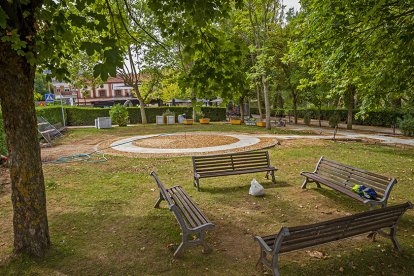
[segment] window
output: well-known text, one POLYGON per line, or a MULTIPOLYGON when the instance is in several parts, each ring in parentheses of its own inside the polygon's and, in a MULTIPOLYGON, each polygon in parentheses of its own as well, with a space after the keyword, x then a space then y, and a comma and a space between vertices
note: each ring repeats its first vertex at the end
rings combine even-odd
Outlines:
POLYGON ((100 90, 98 91, 99 93, 99 97, 106 97, 106 90, 100 90))
POLYGON ((118 97, 122 96, 122 90, 115 90, 115 96, 120 96, 118 97))

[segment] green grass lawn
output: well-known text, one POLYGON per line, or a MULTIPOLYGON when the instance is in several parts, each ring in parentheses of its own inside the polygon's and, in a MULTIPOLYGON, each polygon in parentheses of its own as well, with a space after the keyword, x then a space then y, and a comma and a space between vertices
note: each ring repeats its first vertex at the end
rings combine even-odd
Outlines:
MULTIPOLYGON (((296 141, 282 141, 281 146, 269 149, 272 164, 278 167, 276 187, 264 178, 264 174, 255 174, 205 179, 200 180, 202 192, 197 192, 192 183, 192 165, 190 157, 146 159, 109 156, 109 161, 102 163, 75 163, 44 166, 52 247, 44 259, 26 257, 10 258, 12 250, 12 209, 9 193, 3 191, 0 195, 0 275, 219 275, 261 275, 254 267, 259 255, 258 245, 253 241, 253 236, 276 233, 282 225, 291 226, 317 222, 359 212, 369 208, 326 188, 318 189, 310 183, 307 190, 299 189, 304 178, 299 175, 302 170, 312 170, 321 155, 357 167, 397 178, 398 182, 391 194, 389 205, 414 200, 414 150, 353 142, 300 140, 296 141), (168 186, 180 184, 189 193, 216 226, 207 236, 208 243, 213 249, 212 253, 206 255, 201 252, 201 247, 194 247, 184 252, 183 257, 177 260, 172 257, 174 249, 181 242, 180 229, 173 214, 168 211, 164 202, 161 209, 153 209, 158 193, 154 180, 148 175, 152 171, 156 171, 160 179, 168 186), (266 188, 266 197, 257 198, 247 195, 252 178, 258 179, 266 188)), ((391 242, 381 237, 374 244, 364 236, 283 255, 280 260, 282 275, 414 275, 414 210, 409 210, 400 223, 397 235, 404 252, 396 254, 392 249, 391 242), (319 259, 311 257, 306 250, 323 252, 327 258, 319 259)), ((259 132, 267 133, 264 129, 222 125, 208 127, 196 125, 191 128, 180 126, 115 128, 103 131, 91 129, 72 130, 60 143, 70 144, 89 136, 97 136, 102 133, 123 136, 138 134, 192 130, 259 132)), ((275 133, 292 134, 278 129, 275 133)))

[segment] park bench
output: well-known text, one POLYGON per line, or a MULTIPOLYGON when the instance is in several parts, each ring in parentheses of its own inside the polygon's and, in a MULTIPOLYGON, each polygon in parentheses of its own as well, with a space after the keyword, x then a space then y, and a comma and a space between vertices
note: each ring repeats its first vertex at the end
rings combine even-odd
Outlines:
POLYGON ((276 167, 271 167, 268 151, 260 151, 258 152, 249 152, 226 154, 203 156, 192 156, 194 172, 194 186, 196 186, 198 191, 200 191, 199 184, 199 180, 202 178, 216 177, 221 176, 236 175, 261 172, 267 171, 266 178, 270 175, 272 176, 272 183, 276 184, 275 175, 276 167))
POLYGON ((382 208, 372 210, 348 216, 319 223, 294 227, 282 227, 280 231, 276 234, 262 237, 258 236, 253 238, 260 244, 260 257, 257 264, 261 269, 264 266, 271 270, 273 275, 280 275, 278 268, 278 258, 280 254, 340 240, 363 234, 369 233, 373 240, 375 240, 375 235, 379 234, 391 240, 395 249, 400 251, 401 249, 396 238, 396 229, 398 221, 405 211, 412 208, 411 201, 403 204, 382 208), (383 229, 389 229, 389 234, 382 230, 383 229))
POLYGON ((174 253, 174 257, 178 257, 184 248, 191 245, 202 245, 206 253, 209 249, 204 240, 205 231, 211 229, 215 226, 198 207, 196 204, 184 190, 181 186, 175 186, 170 188, 166 188, 153 171, 151 174, 154 178, 160 191, 160 196, 154 207, 158 209, 162 200, 165 200, 168 204, 169 210, 173 212, 182 230, 182 242, 174 253), (191 237, 197 235, 196 239, 191 239, 191 237))
POLYGON ((369 204, 372 207, 379 205, 383 207, 386 206, 389 195, 394 184, 397 183, 396 179, 387 177, 363 170, 344 164, 321 157, 314 172, 301 172, 301 175, 305 176, 306 178, 302 186, 305 190, 307 182, 315 182, 320 189, 320 184, 323 184, 335 190, 344 194, 365 204, 369 204), (375 200, 362 197, 353 191, 352 192, 353 185, 363 185, 373 189, 377 192, 377 197, 375 200))

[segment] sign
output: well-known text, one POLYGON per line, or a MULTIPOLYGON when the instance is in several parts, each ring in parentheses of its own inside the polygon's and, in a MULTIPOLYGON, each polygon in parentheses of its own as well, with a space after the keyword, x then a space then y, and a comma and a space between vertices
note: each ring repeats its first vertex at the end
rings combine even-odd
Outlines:
POLYGON ((54 102, 55 98, 54 96, 56 95, 52 94, 45 94, 45 101, 48 102, 54 102))

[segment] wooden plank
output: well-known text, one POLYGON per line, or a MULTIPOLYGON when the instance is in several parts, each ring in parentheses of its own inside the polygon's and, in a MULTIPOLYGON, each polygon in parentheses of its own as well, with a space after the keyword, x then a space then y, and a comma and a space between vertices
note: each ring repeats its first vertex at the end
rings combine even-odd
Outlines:
POLYGON ((204 214, 198 207, 195 203, 189 196, 189 195, 184 192, 185 191, 181 189, 176 191, 179 193, 184 200, 185 200, 192 210, 195 215, 199 218, 202 223, 200 224, 205 224, 210 222, 206 217, 204 214))
POLYGON ((333 165, 335 165, 340 168, 345 168, 349 169, 353 171, 357 171, 358 172, 378 179, 384 182, 384 183, 388 183, 391 179, 391 178, 371 172, 354 167, 338 162, 332 160, 324 159, 324 163, 330 163, 333 165))
POLYGON ((336 170, 337 172, 341 172, 341 171, 345 174, 350 174, 354 175, 363 179, 366 179, 378 184, 382 185, 385 187, 388 185, 389 181, 385 181, 368 175, 357 171, 353 171, 348 169, 344 167, 341 167, 325 163, 321 163, 320 167, 324 169, 325 170, 331 169, 332 170, 336 170))
POLYGON ((199 224, 189 214, 185 209, 185 208, 178 197, 174 194, 171 195, 171 196, 175 202, 177 207, 178 208, 179 208, 181 214, 185 216, 183 217, 188 223, 189 228, 194 228, 198 226, 199 224))

